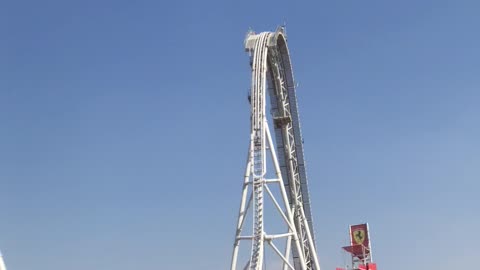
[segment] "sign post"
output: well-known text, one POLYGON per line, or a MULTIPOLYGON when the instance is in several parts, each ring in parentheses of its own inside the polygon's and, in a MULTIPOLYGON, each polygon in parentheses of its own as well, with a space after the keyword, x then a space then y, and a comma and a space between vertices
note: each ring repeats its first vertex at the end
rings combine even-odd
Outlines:
POLYGON ((376 270, 376 264, 374 264, 372 259, 371 244, 368 223, 363 224, 351 225, 349 229, 350 239, 350 245, 342 248, 351 255, 352 259, 352 270, 376 270))

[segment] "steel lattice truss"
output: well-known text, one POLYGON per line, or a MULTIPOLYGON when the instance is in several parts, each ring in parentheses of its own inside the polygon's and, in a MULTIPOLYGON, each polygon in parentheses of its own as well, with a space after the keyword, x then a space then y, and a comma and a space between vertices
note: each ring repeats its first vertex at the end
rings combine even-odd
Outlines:
POLYGON ((252 76, 250 100, 251 106, 251 134, 247 162, 232 258, 231 270, 235 270, 239 264, 240 269, 262 270, 265 264, 264 258, 265 248, 270 247, 281 260, 284 269, 320 270, 315 245, 309 196, 303 154, 303 145, 298 114, 294 81, 286 39, 283 28, 279 28, 276 32, 265 32, 258 34, 250 32, 245 41, 245 47, 251 56, 252 76), (280 220, 285 224, 286 233, 268 234, 265 229, 264 209, 266 197, 273 202, 280 220), (246 262, 241 262, 238 257, 241 240, 251 241, 251 252, 246 262), (270 106, 271 116, 275 133, 275 145, 272 138, 266 112, 267 92, 270 99, 270 106), (250 214, 253 225, 251 234, 243 235, 245 221, 250 214), (267 179, 267 167, 269 163, 273 164, 275 175, 273 179, 267 179), (281 241, 282 238, 285 242, 284 250, 280 251, 275 242, 281 241), (272 190, 273 185, 279 190, 277 197, 272 190), (271 162, 266 161, 269 155, 271 162))

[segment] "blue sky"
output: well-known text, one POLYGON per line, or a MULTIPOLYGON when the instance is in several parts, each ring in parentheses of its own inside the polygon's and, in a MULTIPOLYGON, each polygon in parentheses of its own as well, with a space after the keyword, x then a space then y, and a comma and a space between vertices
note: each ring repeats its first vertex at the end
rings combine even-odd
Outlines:
POLYGON ((322 269, 333 269, 344 261, 340 248, 347 240, 347 225, 366 221, 370 222, 375 259, 381 269, 470 269, 478 263, 480 164, 480 51, 478 1, 261 1, 67 1, 16 1, 2 2, 0 9, 0 203, 1 207, 0 246, 10 270, 35 269, 56 270, 105 269, 228 269, 249 133, 249 107, 246 96, 250 85, 248 57, 243 50, 243 39, 248 29, 267 32, 286 22, 295 77, 299 85, 298 94, 317 243, 322 269))

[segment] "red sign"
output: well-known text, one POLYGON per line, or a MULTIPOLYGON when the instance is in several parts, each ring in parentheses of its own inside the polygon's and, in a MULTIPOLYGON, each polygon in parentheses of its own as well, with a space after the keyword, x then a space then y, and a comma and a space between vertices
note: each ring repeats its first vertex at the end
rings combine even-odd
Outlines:
POLYGON ((369 263, 366 265, 359 265, 358 268, 360 270, 377 270, 376 264, 374 263, 369 263))
POLYGON ((368 228, 367 224, 359 224, 357 225, 351 225, 350 230, 351 246, 342 247, 344 250, 350 253, 354 256, 362 259, 366 258, 370 253, 369 238, 368 232, 368 228))
POLYGON ((367 224, 360 224, 358 225, 351 225, 350 227, 351 245, 353 246, 360 245, 364 247, 369 248, 369 238, 368 233, 367 224))

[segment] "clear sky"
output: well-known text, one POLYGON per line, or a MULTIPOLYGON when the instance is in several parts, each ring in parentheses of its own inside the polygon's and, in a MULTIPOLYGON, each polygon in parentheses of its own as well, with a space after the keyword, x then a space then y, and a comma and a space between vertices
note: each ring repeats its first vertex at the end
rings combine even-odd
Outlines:
POLYGON ((476 1, 385 1, 375 0, 309 1, 29 1, 15 0, 0 3, 0 247, 10 270, 151 269, 228 269, 249 134, 249 107, 246 95, 250 84, 248 57, 242 49, 246 30, 271 31, 286 21, 295 78, 299 84, 298 95, 318 250, 323 270, 331 270, 345 259, 339 248, 346 243, 348 224, 369 221, 378 269, 477 269, 480 237, 480 105, 480 3, 476 1))

